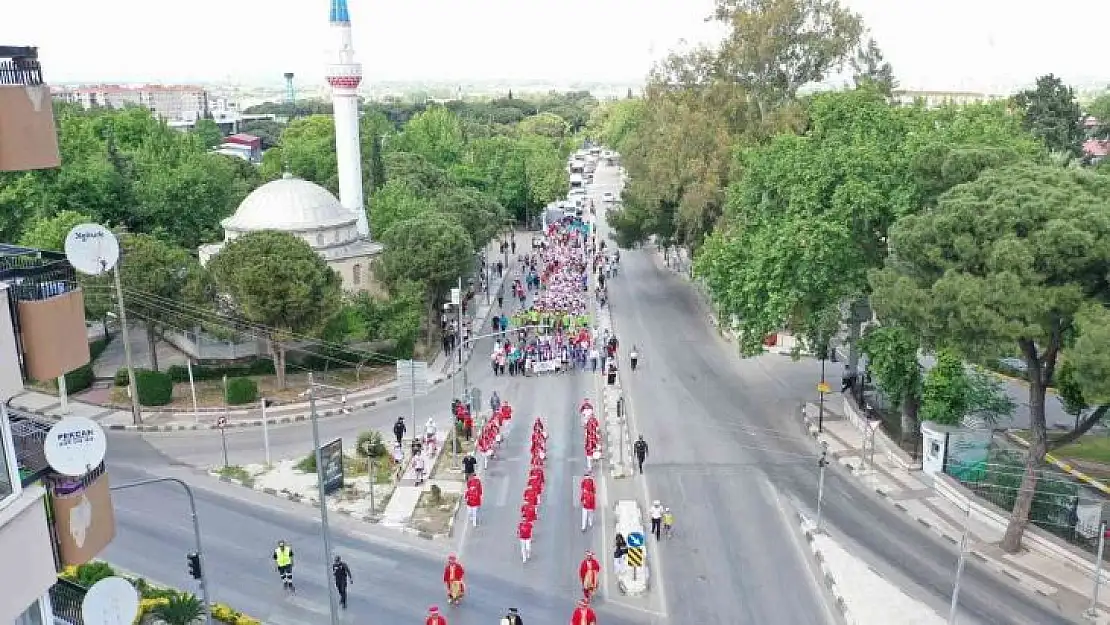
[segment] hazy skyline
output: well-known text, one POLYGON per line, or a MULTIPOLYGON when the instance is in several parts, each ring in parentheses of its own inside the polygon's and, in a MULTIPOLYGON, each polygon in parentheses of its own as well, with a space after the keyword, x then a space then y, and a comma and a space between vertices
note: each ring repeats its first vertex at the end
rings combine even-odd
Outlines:
MULTIPOLYGON (((406 3, 375 0, 349 0, 357 53, 368 83, 380 81, 550 80, 554 82, 641 82, 653 62, 685 42, 710 42, 719 38, 720 26, 703 23, 713 0, 426 0, 406 3)), ((45 6, 23 1, 6 7, 0 25, 0 45, 38 45, 47 79, 52 83, 116 81, 139 82, 275 82, 286 71, 296 72, 298 84, 321 84, 334 39, 327 23, 329 0, 193 0, 160 12, 150 0, 55 0, 45 6)), ((1110 85, 1110 71, 1103 62, 1106 48, 1096 29, 1110 20, 1110 3, 1103 0, 1056 0, 1049 11, 1018 11, 1013 3, 1000 0, 934 0, 926 4, 883 0, 843 0, 861 15, 894 67, 901 88, 1003 92, 1031 82, 1036 76, 1051 72, 1076 85, 1110 85)))

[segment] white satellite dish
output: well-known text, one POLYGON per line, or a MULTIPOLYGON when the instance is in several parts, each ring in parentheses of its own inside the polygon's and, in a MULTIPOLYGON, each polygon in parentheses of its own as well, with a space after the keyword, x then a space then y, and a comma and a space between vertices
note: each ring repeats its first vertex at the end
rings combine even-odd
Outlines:
POLYGON ((66 417, 51 427, 43 443, 43 450, 46 460, 53 470, 66 476, 77 477, 83 476, 103 461, 106 453, 106 436, 102 428, 92 420, 82 417, 66 417))
POLYGON ((102 579, 93 585, 87 592, 82 602, 82 616, 85 625, 132 625, 139 612, 140 602, 138 593, 134 586, 125 578, 115 576, 102 579))
POLYGON ((76 270, 87 275, 100 275, 109 271, 115 267, 120 257, 120 250, 118 241, 113 232, 98 224, 90 223, 76 226, 69 232, 65 240, 64 248, 67 259, 76 270))

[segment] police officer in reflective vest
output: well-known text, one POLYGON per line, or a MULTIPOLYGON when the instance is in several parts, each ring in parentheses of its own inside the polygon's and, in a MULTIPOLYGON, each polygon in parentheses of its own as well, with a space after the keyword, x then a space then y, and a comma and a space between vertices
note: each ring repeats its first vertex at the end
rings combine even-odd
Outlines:
POLYGON ((273 554, 273 558, 282 581, 284 588, 292 592, 295 591, 293 580, 293 550, 283 541, 279 541, 273 554))

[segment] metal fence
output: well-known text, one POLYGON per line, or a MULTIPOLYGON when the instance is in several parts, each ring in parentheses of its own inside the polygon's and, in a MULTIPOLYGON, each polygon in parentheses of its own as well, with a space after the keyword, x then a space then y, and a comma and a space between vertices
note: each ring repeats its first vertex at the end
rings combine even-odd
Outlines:
MULTIPOLYGON (((1046 467, 1038 470, 1038 477, 1030 514, 1030 522, 1039 528, 1092 553, 1097 549, 1099 527, 1105 512, 1105 497, 1077 483, 1064 474, 1046 467)), ((949 462, 945 468, 945 473, 954 478, 980 498, 1007 512, 1012 512, 1024 474, 1024 454, 1008 449, 993 448, 985 460, 965 463, 949 462)))
POLYGON ((87 592, 86 588, 78 584, 62 579, 58 579, 49 592, 53 612, 56 619, 60 619, 72 625, 84 625, 82 613, 82 602, 87 592))
POLYGON ((0 244, 0 281, 8 283, 13 300, 20 301, 35 301, 45 299, 71 291, 77 288, 75 269, 68 262, 64 254, 60 253, 4 244, 0 244))

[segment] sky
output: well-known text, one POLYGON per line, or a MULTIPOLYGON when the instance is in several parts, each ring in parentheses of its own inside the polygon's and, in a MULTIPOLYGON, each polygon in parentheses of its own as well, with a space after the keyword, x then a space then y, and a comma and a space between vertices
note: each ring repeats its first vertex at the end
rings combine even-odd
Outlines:
MULTIPOLYGON (((685 44, 717 40, 720 29, 704 22, 713 0, 349 0, 356 52, 367 81, 412 81, 521 80, 638 82, 654 61, 685 44)), ((155 0, 64 0, 38 2, 12 0, 0 14, 0 45, 37 45, 49 82, 219 82, 278 83, 283 72, 294 71, 298 83, 320 83, 336 39, 327 22, 329 0, 191 0, 173 3, 155 0)), ((1083 87, 1110 85, 1106 35, 1097 32, 1110 22, 1110 3, 1105 0, 928 0, 841 0, 861 15, 894 67, 901 88, 1005 93, 1030 83, 1036 76, 1050 72, 1083 87)))

